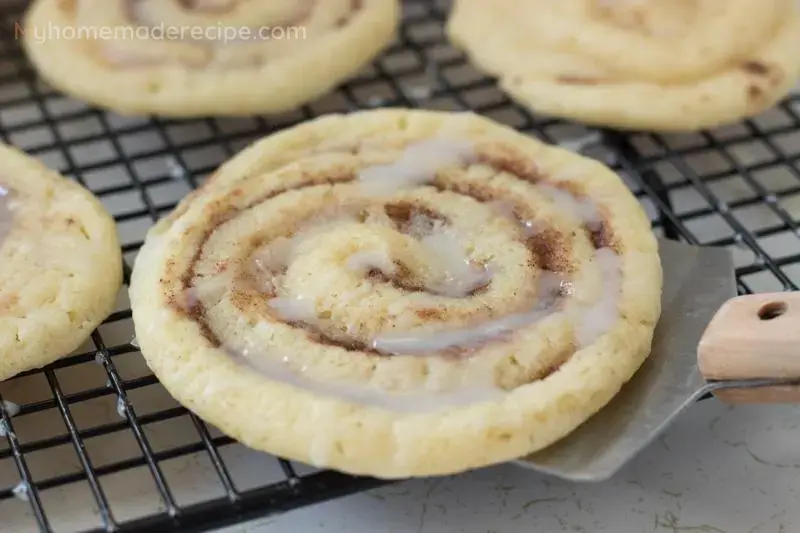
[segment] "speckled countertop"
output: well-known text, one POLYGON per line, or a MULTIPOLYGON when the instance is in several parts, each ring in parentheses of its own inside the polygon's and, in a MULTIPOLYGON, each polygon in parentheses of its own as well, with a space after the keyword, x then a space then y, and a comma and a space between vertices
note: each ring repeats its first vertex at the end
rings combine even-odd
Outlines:
POLYGON ((727 406, 711 399, 700 403, 687 412, 654 444, 611 480, 597 484, 567 483, 509 465, 489 468, 455 477, 405 482, 273 518, 223 530, 227 533, 241 532, 266 533, 291 531, 337 533, 376 532, 458 533, 647 532, 748 533, 794 533, 800 530, 800 406, 727 406))

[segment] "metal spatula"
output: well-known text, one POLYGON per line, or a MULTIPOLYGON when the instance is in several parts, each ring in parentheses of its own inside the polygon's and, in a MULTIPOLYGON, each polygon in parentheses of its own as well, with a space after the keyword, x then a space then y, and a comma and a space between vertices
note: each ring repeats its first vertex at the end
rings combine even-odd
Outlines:
POLYGON ((609 478, 658 436, 665 427, 695 400, 710 392, 720 400, 731 403, 755 403, 800 402, 800 293, 755 294, 737 297, 732 257, 726 249, 691 246, 673 241, 660 241, 660 252, 664 275, 661 317, 656 330, 651 354, 633 378, 610 403, 570 435, 546 449, 516 461, 519 465, 572 481, 601 481, 609 478))

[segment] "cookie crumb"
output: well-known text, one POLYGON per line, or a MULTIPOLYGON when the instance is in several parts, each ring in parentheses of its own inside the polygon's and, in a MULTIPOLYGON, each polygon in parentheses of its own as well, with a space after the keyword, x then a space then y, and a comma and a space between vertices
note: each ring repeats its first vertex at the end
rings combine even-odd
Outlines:
POLYGON ((185 167, 181 164, 178 161, 174 156, 171 156, 166 159, 166 166, 169 174, 171 178, 176 179, 181 179, 187 177, 187 172, 185 167))
POLYGON ((20 406, 12 402, 6 401, 5 400, 2 402, 3 408, 9 417, 13 417, 17 415, 20 411, 20 406))
POLYGON ((20 481, 17 485, 12 488, 12 494, 17 498, 25 502, 29 501, 29 490, 27 485, 24 481, 20 481))
POLYGON ((122 418, 127 418, 127 407, 126 403, 123 399, 122 397, 118 397, 116 408, 117 414, 122 418))

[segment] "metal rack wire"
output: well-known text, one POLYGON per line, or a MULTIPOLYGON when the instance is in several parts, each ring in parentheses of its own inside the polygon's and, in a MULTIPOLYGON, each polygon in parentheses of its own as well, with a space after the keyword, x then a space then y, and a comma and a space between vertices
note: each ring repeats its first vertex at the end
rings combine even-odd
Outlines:
MULTIPOLYGON (((205 531, 272 513, 279 513, 378 486, 380 481, 315 470, 246 450, 173 402, 143 365, 134 340, 126 296, 122 292, 118 308, 75 356, 0 384, 0 408, 0 501, 4 526, 16 531, 205 531), (141 484, 141 489, 132 508, 130 491, 141 484), (147 507, 139 500, 144 493, 152 496, 147 507)), ((254 139, 322 113, 380 106, 406 106, 439 109, 471 109, 552 143, 586 133, 583 127, 530 115, 497 90, 495 82, 475 72, 462 55, 449 46, 441 31, 449 8, 446 1, 407 0, 399 41, 357 78, 297 112, 269 118, 176 121, 116 116, 64 97, 43 85, 26 61, 13 31, 26 6, 25 0, 8 0, 0 9, 0 139, 21 148, 92 190, 113 214, 120 230, 126 264, 125 280, 147 228, 227 158, 254 139)), ((649 212, 656 233, 693 243, 729 247, 735 252, 740 293, 796 289, 800 274, 800 132, 799 97, 791 96, 774 109, 754 119, 711 132, 676 136, 602 132, 602 142, 586 148, 586 155, 602 159, 620 173, 649 212)))

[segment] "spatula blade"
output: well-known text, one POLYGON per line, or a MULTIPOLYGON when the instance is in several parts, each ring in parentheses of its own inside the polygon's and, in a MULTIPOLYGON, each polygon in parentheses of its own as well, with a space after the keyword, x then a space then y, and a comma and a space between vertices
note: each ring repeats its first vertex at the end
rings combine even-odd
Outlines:
POLYGON ((703 393, 704 381, 697 368, 696 349, 701 336, 710 320, 723 303, 737 294, 732 256, 726 249, 692 246, 662 239, 659 243, 664 277, 661 317, 655 331, 651 354, 631 380, 612 401, 570 435, 546 449, 516 461, 518 465, 572 481, 601 481, 609 478, 658 436, 677 415, 703 393))

